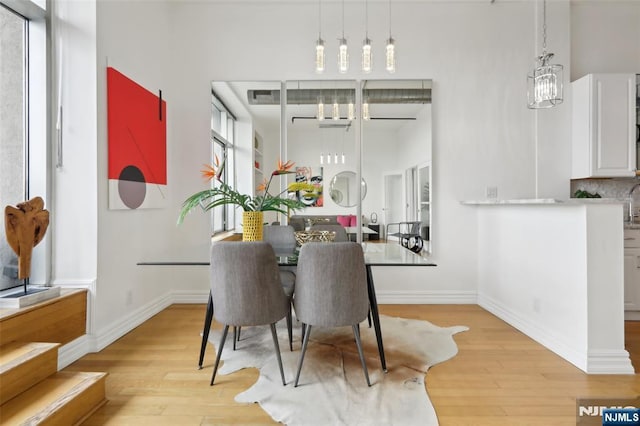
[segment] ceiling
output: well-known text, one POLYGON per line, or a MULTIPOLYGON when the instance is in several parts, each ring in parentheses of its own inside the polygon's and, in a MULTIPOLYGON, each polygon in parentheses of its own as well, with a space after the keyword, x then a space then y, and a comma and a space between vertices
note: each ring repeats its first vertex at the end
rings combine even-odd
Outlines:
MULTIPOLYGON (((408 119, 414 119, 425 104, 431 103, 431 80, 374 80, 364 82, 364 97, 369 100, 371 120, 366 122, 367 128, 383 127, 390 130, 403 125, 408 119)), ((350 122, 345 119, 335 121, 330 118, 332 101, 337 98, 341 106, 341 116, 346 118, 347 110, 346 104, 354 91, 355 81, 296 81, 287 83, 287 123, 298 126, 331 128, 339 125, 346 127, 350 122), (317 111, 317 99, 320 95, 324 98, 326 120, 319 122, 315 119, 317 111)), ((262 127, 279 128, 280 112, 280 81, 238 81, 226 83, 228 86, 242 106, 262 127)), ((227 105, 240 119, 244 116, 231 105, 227 105)), ((223 98, 223 102, 232 102, 217 90, 214 83, 213 89, 223 98)))

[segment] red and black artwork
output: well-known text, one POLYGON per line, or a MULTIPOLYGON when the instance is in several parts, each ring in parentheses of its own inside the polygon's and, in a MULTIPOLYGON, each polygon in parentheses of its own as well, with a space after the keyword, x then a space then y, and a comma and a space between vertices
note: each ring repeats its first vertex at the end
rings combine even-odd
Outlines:
POLYGON ((162 91, 155 94, 147 90, 112 67, 107 67, 108 134, 108 168, 109 190, 109 209, 118 209, 161 208, 166 205, 167 172, 166 151, 166 103, 162 98, 162 91))

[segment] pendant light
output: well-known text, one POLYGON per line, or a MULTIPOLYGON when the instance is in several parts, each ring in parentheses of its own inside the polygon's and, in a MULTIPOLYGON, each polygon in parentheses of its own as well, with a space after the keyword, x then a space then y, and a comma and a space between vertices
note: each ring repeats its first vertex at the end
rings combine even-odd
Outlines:
POLYGON ((394 73, 396 68, 395 45, 395 41, 391 34, 391 0, 389 0, 389 37, 386 43, 386 50, 385 54, 386 60, 386 70, 390 73, 394 73))
POLYGON ((362 53, 362 73, 370 73, 372 68, 372 60, 371 41, 368 35, 368 0, 365 0, 365 38, 363 42, 362 53))
POLYGON ((349 121, 353 121, 355 117, 355 106, 352 100, 351 102, 351 99, 347 105, 347 118, 349 121))
POLYGON ((317 120, 319 121, 323 121, 325 117, 324 114, 324 103, 322 97, 320 97, 318 98, 317 109, 317 120))
POLYGON ((338 65, 339 73, 347 73, 349 66, 349 57, 348 50, 347 41, 344 35, 344 0, 342 0, 342 38, 339 39, 338 65))
POLYGON ((332 107, 332 119, 336 121, 339 120, 340 120, 340 112, 339 105, 337 97, 334 100, 332 107))
POLYGON ((543 0, 543 49, 541 55, 537 57, 538 65, 528 77, 528 108, 532 109, 551 108, 563 102, 563 66, 558 64, 550 64, 550 60, 555 54, 546 52, 546 0, 543 0))
POLYGON ((318 33, 318 38, 316 42, 315 71, 320 74, 324 72, 325 62, 324 41, 321 36, 321 1, 319 0, 318 3, 318 14, 319 18, 318 33))
POLYGON ((367 121, 370 120, 369 104, 367 99, 362 104, 362 116, 363 120, 367 121))

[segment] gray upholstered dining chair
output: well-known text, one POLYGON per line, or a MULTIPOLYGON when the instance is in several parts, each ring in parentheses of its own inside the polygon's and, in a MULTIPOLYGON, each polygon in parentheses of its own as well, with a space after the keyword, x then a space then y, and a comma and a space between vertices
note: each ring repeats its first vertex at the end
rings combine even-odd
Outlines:
POLYGON ((352 326, 355 339, 366 381, 370 387, 369 377, 360 339, 359 323, 367 317, 369 306, 364 255, 361 246, 354 242, 342 242, 330 244, 312 242, 304 244, 301 248, 298 260, 298 271, 296 279, 296 291, 294 297, 294 304, 297 318, 303 325, 303 342, 295 382, 297 387, 311 331, 313 326, 328 327, 352 326))
POLYGON ((263 240, 271 244, 276 253, 287 253, 292 252, 296 249, 295 229, 291 226, 272 225, 263 227, 263 240))
POLYGON ((241 326, 270 325, 272 335, 283 384, 286 385, 275 326, 276 322, 286 317, 289 311, 290 301, 283 291, 276 257, 273 249, 267 242, 214 242, 211 248, 211 294, 215 308, 214 315, 217 321, 224 325, 222 337, 219 345, 211 381, 213 385, 224 345, 228 332, 229 326, 241 326))
POLYGON ((349 241, 349 237, 345 229, 342 225, 336 224, 318 224, 311 226, 310 230, 318 230, 331 231, 336 233, 335 237, 334 242, 345 242, 349 241))

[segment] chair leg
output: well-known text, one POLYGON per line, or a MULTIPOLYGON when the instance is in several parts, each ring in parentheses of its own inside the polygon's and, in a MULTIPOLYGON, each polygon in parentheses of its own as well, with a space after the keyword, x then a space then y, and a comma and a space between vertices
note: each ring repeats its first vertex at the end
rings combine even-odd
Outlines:
POLYGON ((225 325, 221 339, 217 354, 213 372, 211 381, 210 385, 212 386, 214 382, 222 352, 226 338, 228 333, 229 325, 225 325))
POLYGON ((368 321, 368 325, 370 329, 372 326, 371 310, 369 308, 368 313, 368 317, 367 315, 368 321))
POLYGON ((238 332, 238 328, 239 327, 235 326, 233 328, 233 349, 235 352, 236 348, 236 340, 238 332))
POLYGON ((297 387, 299 379, 304 358, 307 347, 312 326, 310 325, 303 324, 303 329, 304 335, 302 347, 296 376, 295 380, 294 387, 297 387))
POLYGON ((291 304, 289 304, 289 309, 286 318, 288 335, 289 341, 290 351, 293 351, 292 342, 292 317, 291 304))
POLYGON ((238 328, 237 335, 237 339, 238 343, 240 341, 241 327, 241 326, 236 327, 238 328))
POLYGON ((270 326, 276 352, 277 358, 278 363, 281 375, 283 386, 286 386, 286 383, 283 368, 279 346, 276 330, 276 326, 274 322, 270 326))
POLYGON ((361 343, 360 334, 358 324, 354 325, 353 326, 353 330, 356 341, 356 343, 361 362, 365 376, 366 380, 368 386, 371 386, 369 378, 368 371, 365 360, 361 343))

